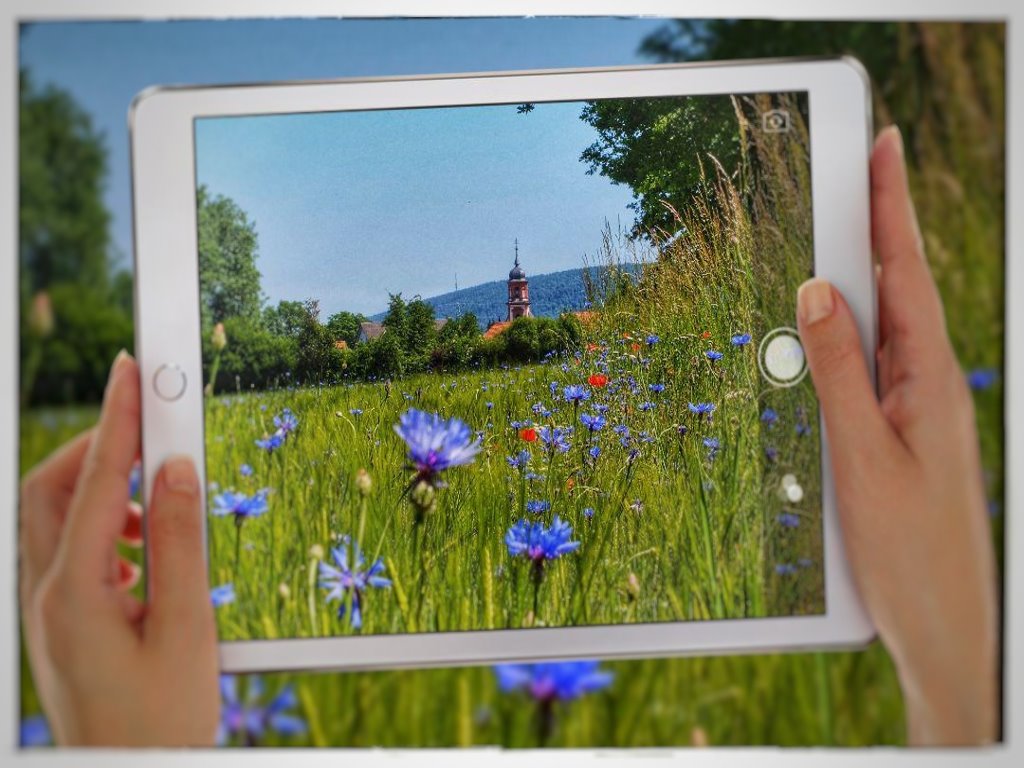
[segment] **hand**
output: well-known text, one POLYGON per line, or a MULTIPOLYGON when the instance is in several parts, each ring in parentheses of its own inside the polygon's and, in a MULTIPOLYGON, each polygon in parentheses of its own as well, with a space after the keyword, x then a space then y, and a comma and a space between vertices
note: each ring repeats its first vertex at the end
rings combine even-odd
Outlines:
POLYGON ((138 367, 123 351, 113 363, 98 427, 74 439, 30 473, 22 485, 20 511, 20 601, 27 648, 34 679, 57 742, 62 745, 150 746, 213 745, 219 715, 218 672, 215 631, 204 560, 198 477, 190 458, 172 458, 163 466, 157 478, 148 517, 150 602, 144 605, 127 591, 138 576, 136 569, 117 555, 117 539, 141 543, 138 511, 129 500, 129 475, 140 450, 140 399, 138 367))
POLYGON ((845 546, 862 599, 896 666, 904 693, 911 744, 983 744, 997 739, 998 703, 998 623, 995 564, 986 510, 973 407, 965 380, 948 340, 940 297, 931 277, 908 188, 901 136, 894 127, 880 133, 871 160, 873 241, 879 258, 880 346, 877 353, 879 401, 867 371, 853 317, 841 295, 823 279, 813 279, 801 286, 798 297, 798 325, 823 413, 830 446, 845 546))

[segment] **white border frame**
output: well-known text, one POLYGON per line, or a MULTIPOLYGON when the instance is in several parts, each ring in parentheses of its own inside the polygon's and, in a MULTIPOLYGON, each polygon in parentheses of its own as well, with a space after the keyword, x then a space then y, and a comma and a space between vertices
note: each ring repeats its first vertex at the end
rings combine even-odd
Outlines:
MULTIPOLYGON (((869 219, 870 92, 866 74, 853 59, 771 61, 488 74, 221 87, 148 89, 135 99, 130 112, 135 236, 136 350, 142 377, 144 485, 147 502, 157 468, 170 454, 191 454, 205 478, 195 198, 194 119, 207 117, 599 99, 625 97, 806 91, 809 97, 815 270, 842 290, 858 322, 866 358, 873 375, 877 331, 869 219), (152 383, 161 366, 179 367, 189 383, 182 397, 170 403, 154 395, 152 383)), ((823 496, 823 549, 826 613, 816 616, 361 636, 221 642, 220 653, 223 671, 386 668, 479 664, 507 660, 595 657, 606 659, 702 653, 727 653, 863 646, 874 634, 855 591, 842 548, 825 432, 822 422, 823 496)))

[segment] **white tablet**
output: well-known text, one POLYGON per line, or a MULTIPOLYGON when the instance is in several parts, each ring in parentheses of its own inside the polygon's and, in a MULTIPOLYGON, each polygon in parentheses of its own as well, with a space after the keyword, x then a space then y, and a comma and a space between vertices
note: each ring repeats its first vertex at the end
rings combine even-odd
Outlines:
POLYGON ((869 227, 870 90, 861 67, 848 60, 817 60, 157 89, 140 94, 131 109, 136 281, 136 348, 142 376, 145 488, 169 454, 191 454, 203 476, 208 563, 225 671, 474 664, 508 660, 770 651, 859 645, 873 636, 844 559, 823 427, 794 323, 796 288, 814 273, 841 288, 858 321, 868 365, 873 369, 876 321, 869 227))

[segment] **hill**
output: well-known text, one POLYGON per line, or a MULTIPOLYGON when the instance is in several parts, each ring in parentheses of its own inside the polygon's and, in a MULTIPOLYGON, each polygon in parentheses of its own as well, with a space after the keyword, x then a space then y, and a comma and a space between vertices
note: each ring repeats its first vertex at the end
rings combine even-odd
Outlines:
MULTIPOLYGON (((423 297, 425 301, 433 307, 437 317, 457 317, 467 312, 475 313, 482 330, 496 320, 504 320, 506 316, 507 284, 505 280, 497 280, 431 297, 423 297)), ((584 310, 587 299, 584 287, 583 275, 586 269, 578 268, 543 274, 528 276, 532 312, 535 316, 556 317, 566 311, 584 310)), ((383 319, 385 312, 381 312, 370 318, 378 321, 383 319)), ((632 265, 624 265, 623 269, 632 270, 632 265)), ((597 270, 592 268, 591 273, 597 270)))

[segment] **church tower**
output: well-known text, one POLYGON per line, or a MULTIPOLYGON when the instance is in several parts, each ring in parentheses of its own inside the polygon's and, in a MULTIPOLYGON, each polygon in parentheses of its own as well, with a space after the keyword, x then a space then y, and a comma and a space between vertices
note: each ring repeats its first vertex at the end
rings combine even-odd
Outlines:
POLYGON ((507 322, 520 317, 528 317, 532 316, 530 305, 528 283, 525 272, 520 265, 518 253, 518 238, 515 242, 515 263, 509 274, 508 285, 508 298, 507 305, 508 309, 507 322))

